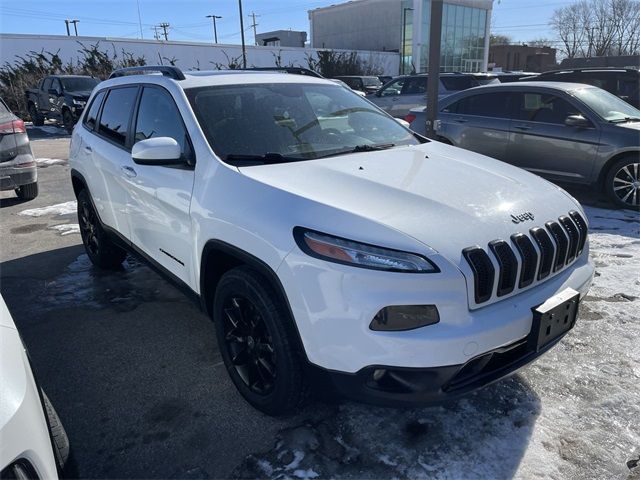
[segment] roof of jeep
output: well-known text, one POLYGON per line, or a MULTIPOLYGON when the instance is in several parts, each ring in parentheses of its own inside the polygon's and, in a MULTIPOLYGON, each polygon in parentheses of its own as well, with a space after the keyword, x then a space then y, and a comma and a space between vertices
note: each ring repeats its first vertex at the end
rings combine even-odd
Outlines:
POLYGON ((242 85, 249 84, 282 83, 327 84, 336 86, 336 84, 326 79, 313 77, 308 75, 300 75, 274 71, 226 70, 218 71, 184 71, 184 80, 175 80, 158 73, 151 73, 135 74, 117 77, 107 80, 100 86, 123 85, 127 84, 150 83, 165 84, 170 83, 178 86, 182 89, 221 85, 242 85))

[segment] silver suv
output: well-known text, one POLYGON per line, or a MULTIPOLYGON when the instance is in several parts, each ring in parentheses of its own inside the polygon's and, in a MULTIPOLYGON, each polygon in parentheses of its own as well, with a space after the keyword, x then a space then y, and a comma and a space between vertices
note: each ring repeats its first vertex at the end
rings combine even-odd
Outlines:
MULTIPOLYGON (((592 185, 602 187, 612 202, 619 207, 638 209, 640 205, 640 111, 612 94, 599 88, 581 84, 540 82, 520 82, 484 86, 456 94, 441 101, 437 131, 441 139, 447 143, 493 157, 523 168, 555 181, 592 185)), ((411 128, 418 133, 424 133, 426 120, 423 108, 411 110, 411 128)))
MULTIPOLYGON (((396 118, 404 118, 412 108, 426 105, 426 99, 428 79, 428 75, 421 74, 399 77, 388 83, 375 93, 367 96, 370 101, 396 118)), ((466 89, 479 86, 478 80, 471 75, 464 74, 442 73, 439 77, 439 88, 438 95, 440 99, 466 89)))

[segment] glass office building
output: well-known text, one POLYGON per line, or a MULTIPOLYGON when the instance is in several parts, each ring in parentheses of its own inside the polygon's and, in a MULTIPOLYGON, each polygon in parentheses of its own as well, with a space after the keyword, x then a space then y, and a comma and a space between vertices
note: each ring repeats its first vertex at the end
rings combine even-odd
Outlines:
MULTIPOLYGON (((445 0, 443 7, 440 70, 444 72, 471 72, 486 71, 489 45, 489 27, 492 3, 490 0, 445 0)), ((400 51, 401 59, 401 73, 424 72, 428 70, 430 20, 431 0, 402 0, 402 38, 400 51)))

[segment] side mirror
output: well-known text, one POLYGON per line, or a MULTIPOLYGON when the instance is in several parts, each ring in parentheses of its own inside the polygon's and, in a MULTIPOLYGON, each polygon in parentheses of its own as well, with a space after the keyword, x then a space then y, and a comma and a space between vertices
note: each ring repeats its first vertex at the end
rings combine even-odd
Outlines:
POLYGON ((591 122, 587 119, 581 115, 569 115, 565 120, 565 125, 571 127, 583 128, 587 128, 591 127, 591 122))
POLYGON ((182 157, 181 147, 175 139, 168 137, 157 137, 139 141, 133 145, 131 155, 134 162, 141 165, 155 165, 162 166, 181 165, 186 163, 182 157))

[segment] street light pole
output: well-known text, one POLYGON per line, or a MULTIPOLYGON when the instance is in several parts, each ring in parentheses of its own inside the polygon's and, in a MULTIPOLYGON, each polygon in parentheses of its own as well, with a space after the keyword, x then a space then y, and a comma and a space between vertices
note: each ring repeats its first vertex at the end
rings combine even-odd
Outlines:
POLYGON ((246 49, 244 31, 243 17, 242 4, 242 0, 238 0, 239 6, 240 23, 241 31, 242 50, 243 64, 243 69, 246 69, 247 67, 246 49))
POLYGON ((428 77, 427 92, 427 114, 426 137, 436 140, 437 136, 435 129, 438 111, 439 73, 440 69, 441 39, 442 26, 443 0, 431 0, 429 47, 428 77))
POLYGON ((220 19, 222 18, 221 16, 213 15, 207 15, 206 17, 212 19, 213 23, 214 43, 218 43, 217 35, 216 20, 216 19, 220 19))

